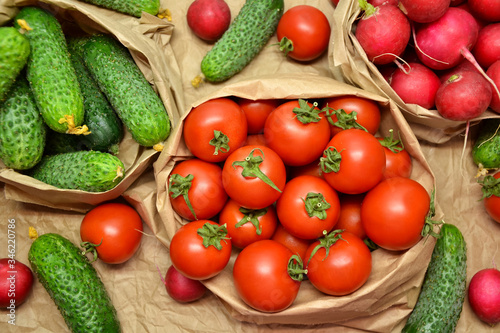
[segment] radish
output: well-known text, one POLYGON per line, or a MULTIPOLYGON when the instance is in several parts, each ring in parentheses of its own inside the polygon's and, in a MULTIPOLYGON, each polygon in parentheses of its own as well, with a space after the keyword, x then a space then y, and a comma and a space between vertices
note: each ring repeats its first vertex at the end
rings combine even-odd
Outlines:
POLYGON ((165 279, 162 278, 162 280, 165 285, 168 295, 177 302, 184 303, 192 302, 198 300, 203 297, 206 292, 207 288, 198 280, 194 280, 184 276, 172 265, 168 269, 166 273, 165 279))
POLYGON ((451 0, 450 2, 450 6, 457 6, 467 1, 468 0, 451 0))
POLYGON ((357 25, 355 35, 370 61, 378 65, 392 63, 396 58, 402 54, 406 47, 410 38, 411 30, 409 20, 397 6, 387 4, 375 7, 370 4, 365 0, 359 0, 361 8, 365 11, 363 16, 357 25))
POLYGON ((388 4, 396 6, 398 5, 399 0, 368 0, 368 4, 369 3, 375 7, 388 4))
POLYGON ((399 7, 407 16, 411 21, 421 23, 426 23, 434 21, 440 18, 447 10, 450 6, 450 0, 435 0, 431 1, 427 0, 399 0, 399 7))
POLYGON ((495 22, 500 21, 500 0, 468 0, 468 5, 473 15, 477 17, 482 20, 489 22, 495 22))
POLYGON ((496 23, 494 24, 490 24, 481 29, 479 32, 476 44, 472 50, 472 53, 477 61, 485 70, 494 62, 500 59, 500 23, 496 23))
POLYGON ((187 13, 187 21, 188 25, 196 36, 206 41, 211 42, 218 40, 229 27, 231 19, 231 13, 228 4, 223 0, 195 0, 189 7, 187 13))
POLYGON ((468 291, 468 301, 473 311, 477 316, 481 320, 492 325, 500 322, 500 271, 495 268, 489 268, 487 269, 483 269, 474 274, 469 284, 468 291))
POLYGON ((6 258, 2 258, 0 261, 0 307, 9 309, 11 314, 15 312, 16 308, 25 302, 32 288, 34 277, 30 268, 21 262, 14 259, 6 258))
MULTIPOLYGON (((500 88, 500 60, 498 60, 490 66, 487 70, 486 73, 492 80, 495 83, 496 87, 500 88)), ((494 111, 498 113, 500 113, 500 98, 497 94, 493 94, 492 99, 490 103, 490 108, 494 111)))

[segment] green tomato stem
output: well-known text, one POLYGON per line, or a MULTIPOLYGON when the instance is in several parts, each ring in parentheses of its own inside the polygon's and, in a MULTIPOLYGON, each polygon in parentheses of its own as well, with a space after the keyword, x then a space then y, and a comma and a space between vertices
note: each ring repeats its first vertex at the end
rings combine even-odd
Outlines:
POLYGON ((192 205, 189 199, 188 194, 193 182, 194 177, 191 173, 185 177, 180 176, 182 175, 176 174, 171 174, 169 181, 169 189, 172 198, 176 198, 182 195, 189 209, 193 215, 196 221, 197 218, 192 205))
POLYGON ((242 207, 238 210, 245 216, 234 226, 238 228, 245 224, 249 222, 256 228, 256 233, 257 235, 261 235, 262 231, 261 227, 260 229, 259 217, 263 216, 267 213, 268 209, 267 208, 261 209, 249 209, 242 207))
POLYGON ((265 183, 270 186, 274 189, 281 193, 283 192, 261 171, 259 167, 263 160, 264 154, 262 150, 258 148, 254 148, 249 154, 243 161, 235 161, 232 165, 234 169, 237 165, 243 168, 242 173, 241 173, 243 177, 256 177, 260 179, 265 183), (260 150, 263 156, 254 156, 253 154, 255 150, 260 150))
POLYGON ((206 222, 202 227, 197 230, 197 234, 203 239, 203 245, 206 249, 210 246, 214 246, 218 250, 222 250, 222 241, 226 242, 227 239, 230 239, 230 237, 227 237, 228 233, 226 226, 226 224, 221 225, 217 225, 209 222, 206 222))
POLYGON ((307 212, 309 217, 316 217, 322 220, 326 219, 327 215, 326 210, 330 208, 331 206, 325 199, 322 193, 317 193, 309 192, 306 197, 306 199, 301 198, 305 205, 305 208, 307 212))
POLYGON ((219 151, 223 153, 225 153, 229 152, 230 148, 229 144, 229 140, 228 136, 221 132, 222 131, 214 130, 214 136, 209 142, 209 144, 215 147, 214 154, 212 155, 218 155, 219 151))
POLYGON ((340 169, 340 163, 342 159, 341 152, 337 151, 338 150, 334 147, 331 146, 326 149, 325 148, 324 155, 326 156, 320 158, 320 167, 322 171, 322 172, 326 173, 333 172, 338 172, 340 169))

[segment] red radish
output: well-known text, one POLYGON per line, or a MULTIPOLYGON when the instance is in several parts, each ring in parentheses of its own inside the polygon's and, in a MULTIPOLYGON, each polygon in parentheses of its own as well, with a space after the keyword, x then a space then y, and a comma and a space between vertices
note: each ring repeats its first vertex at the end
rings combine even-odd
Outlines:
MULTIPOLYGON (((486 73, 492 80, 496 85, 499 89, 500 87, 500 60, 498 60, 490 66, 487 70, 486 73)), ((492 97, 492 99, 490 103, 490 108, 494 111, 498 113, 500 113, 500 99, 499 95, 494 93, 492 97)))
POLYGON ((25 302, 32 288, 34 277, 30 268, 21 262, 14 259, 6 258, 2 258, 0 261, 0 308, 5 308, 9 309, 11 313, 15 314, 16 308, 25 302))
POLYGON ((408 19, 399 8, 393 5, 383 5, 374 7, 366 2, 366 0, 359 0, 361 7, 366 11, 357 25, 355 35, 370 61, 377 65, 386 64, 392 62, 403 53, 408 43, 411 32, 410 23, 408 19))
POLYGON ((500 322, 500 271, 495 268, 489 268, 487 269, 483 269, 474 274, 469 284, 468 291, 468 301, 473 311, 478 317, 481 320, 492 325, 500 322))
POLYGON ((165 279, 162 278, 162 280, 165 285, 168 295, 173 299, 178 302, 182 303, 186 303, 195 301, 203 297, 206 292, 207 288, 198 280, 193 280, 183 275, 172 265, 168 269, 166 273, 165 279))
POLYGON ((447 10, 450 6, 450 0, 435 0, 431 1, 427 0, 399 0, 399 7, 407 16, 411 21, 421 23, 426 23, 434 21, 441 17, 447 10))
POLYGON ((451 0, 450 2, 450 6, 457 6, 467 1, 468 0, 451 0))
POLYGON ((438 72, 438 73, 441 83, 442 83, 450 78, 449 77, 457 72, 469 70, 479 73, 476 67, 471 63, 468 60, 464 59, 461 63, 451 69, 443 71, 438 72))
POLYGON ((472 12, 474 16, 482 20, 489 22, 495 22, 500 21, 500 0, 468 0, 468 5, 472 12))
POLYGON ((461 121, 467 121, 477 117, 484 113, 488 107, 492 98, 492 89, 490 83, 484 79, 482 75, 477 72, 467 70, 454 72, 447 80, 442 83, 437 92, 435 100, 437 111, 446 119, 461 121))
POLYGON ((393 89, 404 102, 408 104, 417 104, 424 108, 429 109, 433 108, 435 104, 435 94, 442 83, 436 73, 424 65, 417 63, 408 63, 407 65, 403 65, 394 72, 391 79, 390 84, 393 89))
POLYGON ((496 23, 494 24, 490 24, 481 29, 479 32, 476 44, 472 50, 472 52, 477 62, 485 69, 486 69, 494 62, 500 59, 500 23, 496 23))
POLYGON ((375 7, 388 4, 396 6, 398 5, 399 0, 368 0, 368 3, 372 4, 375 7))
POLYGON ((187 13, 187 22, 193 33, 200 38, 209 42, 213 42, 219 39, 228 28, 231 20, 231 13, 228 4, 223 0, 195 0, 189 7, 187 13))
POLYGON ((465 2, 465 3, 458 5, 457 8, 463 9, 470 13, 474 18, 478 26, 479 30, 486 26, 489 23, 483 20, 482 20, 475 16, 474 15, 471 11, 469 5, 468 7, 468 2, 465 2))

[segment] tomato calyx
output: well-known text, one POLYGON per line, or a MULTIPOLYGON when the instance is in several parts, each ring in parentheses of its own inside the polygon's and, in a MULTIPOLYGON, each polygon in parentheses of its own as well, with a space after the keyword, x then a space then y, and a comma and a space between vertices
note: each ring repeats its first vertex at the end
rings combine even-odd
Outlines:
POLYGON ((194 178, 193 174, 189 174, 185 177, 180 176, 182 175, 176 174, 171 174, 169 181, 169 189, 172 198, 176 198, 182 195, 189 209, 193 215, 196 221, 197 218, 192 205, 188 197, 188 193, 192 185, 192 182, 194 178))
POLYGON ((310 107, 308 102, 302 99, 298 99, 299 107, 294 107, 293 112, 296 116, 297 120, 304 124, 308 124, 312 122, 318 122, 323 118, 318 114, 322 111, 317 108, 318 104, 319 103, 315 102, 310 107))
POLYGON ((387 148, 388 149, 394 153, 398 153, 400 152, 404 149, 404 145, 401 139, 394 139, 393 129, 389 129, 389 136, 385 137, 384 138, 379 140, 383 147, 387 148))
POLYGON ((295 281, 303 281, 304 277, 304 275, 307 275, 308 270, 303 268, 303 262, 300 256, 295 254, 289 258, 287 269, 288 273, 288 275, 295 281))
POLYGON ((284 56, 288 56, 288 53, 293 51, 294 50, 293 41, 286 37, 286 36, 284 37, 283 37, 279 43, 278 43, 280 51, 284 52, 284 56))
POLYGON ((429 211, 425 219, 425 222, 421 232, 421 236, 424 237, 430 235, 436 238, 440 238, 440 233, 436 233, 434 230, 434 226, 437 225, 441 225, 446 222, 442 221, 444 220, 438 221, 434 221, 433 218, 435 215, 435 189, 433 189, 431 196, 430 206, 429 211))
POLYGON ((264 160, 264 153, 260 148, 255 148, 250 151, 248 156, 242 161, 235 161, 232 165, 234 169, 237 165, 244 169, 240 172, 243 177, 256 177, 258 178, 271 187, 281 193, 283 192, 260 170, 259 166, 264 160), (263 156, 253 156, 255 150, 259 150, 263 156))
POLYGON ((214 136, 209 142, 209 144, 215 147, 214 154, 214 155, 218 155, 219 151, 223 153, 227 153, 230 149, 229 144, 228 145, 229 140, 228 136, 221 132, 222 131, 214 130, 214 136))
POLYGON ((495 178, 494 176, 490 175, 486 175, 482 180, 478 180, 478 183, 480 183, 482 187, 482 191, 483 195, 481 199, 488 198, 492 196, 496 196, 500 197, 500 178, 495 178))
POLYGON ((261 209, 249 209, 244 207, 240 207, 239 210, 244 216, 239 222, 235 224, 235 227, 238 228, 245 224, 249 222, 256 228, 256 233, 257 235, 261 235, 262 231, 261 227, 260 229, 259 217, 263 216, 267 213, 268 209, 267 208, 261 209))
POLYGON ((87 241, 86 242, 82 242, 80 245, 81 246, 83 251, 80 253, 85 256, 88 253, 92 252, 92 258, 90 262, 91 263, 97 260, 98 258, 97 247, 101 245, 103 241, 103 239, 101 239, 101 242, 97 244, 92 243, 87 241))
POLYGON ((228 233, 226 225, 227 224, 219 225, 208 222, 201 227, 197 230, 197 234, 203 239, 203 245, 206 249, 210 246, 214 246, 218 250, 222 250, 222 241, 226 242, 227 239, 230 239, 230 237, 227 237, 228 233))
POLYGON ((320 167, 323 173, 338 172, 340 169, 340 163, 342 158, 341 153, 335 147, 331 146, 326 149, 325 148, 324 154, 325 155, 320 158, 320 167))
POLYGON ((330 248, 332 246, 339 240, 347 241, 343 239, 341 233, 345 230, 343 229, 336 229, 338 230, 334 230, 329 233, 325 230, 323 232, 324 236, 318 239, 319 243, 316 246, 312 251, 310 256, 308 260, 308 265, 312 258, 320 248, 325 248, 326 253, 324 258, 321 260, 323 261, 328 257, 330 248))
POLYGON ((357 112, 355 111, 348 113, 343 109, 334 109, 326 105, 320 112, 325 112, 328 122, 333 126, 339 127, 344 130, 352 128, 361 129, 368 132, 367 129, 357 122, 357 112), (332 115, 335 115, 338 120, 333 122, 332 115))
POLYGON ((307 212, 309 217, 317 217, 322 220, 326 219, 327 215, 326 210, 330 208, 331 204, 326 201, 324 196, 320 193, 309 192, 306 197, 306 199, 301 198, 305 205, 305 208, 307 212))

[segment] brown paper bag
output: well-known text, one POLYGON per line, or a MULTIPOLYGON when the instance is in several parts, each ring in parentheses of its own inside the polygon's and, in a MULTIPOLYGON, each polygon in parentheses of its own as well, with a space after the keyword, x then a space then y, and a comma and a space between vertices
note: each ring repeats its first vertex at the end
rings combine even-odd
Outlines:
MULTIPOLYGON (((66 33, 78 28, 88 33, 107 33, 113 35, 124 45, 129 49, 136 63, 162 100, 170 117, 172 128, 178 123, 180 116, 180 110, 184 109, 182 88, 180 84, 180 73, 170 49, 169 40, 173 30, 173 25, 165 19, 161 19, 152 15, 144 14, 140 19, 105 9, 79 1, 24 1, 8 0, 4 6, 0 8, 1 13, 0 18, 9 17, 3 24, 10 24, 10 20, 17 14, 19 7, 30 5, 38 6, 49 10, 58 18, 66 33)), ((59 189, 7 168, 2 163, 0 171, 0 181, 5 182, 5 194, 8 199, 38 204, 56 208, 80 211, 85 211, 100 203, 119 197, 152 163, 158 157, 158 152, 153 149, 139 146, 127 131, 120 145, 118 157, 125 164, 125 177, 116 187, 108 191, 100 193, 91 193, 78 190, 69 190, 59 189)))
MULTIPOLYGON (((325 295, 318 291, 307 281, 303 282, 297 298, 291 307, 279 313, 264 313, 254 310, 243 303, 237 294, 232 281, 232 267, 238 251, 233 251, 232 259, 226 268, 216 277, 202 282, 223 301, 230 314, 240 320, 263 324, 311 324, 336 323, 340 325, 346 321, 376 315, 386 310, 388 314, 379 325, 394 325, 410 313, 432 252, 434 241, 432 237, 421 241, 412 248, 401 253, 396 253, 380 249, 373 252, 373 270, 369 279, 362 288, 350 295, 342 297, 333 297, 325 295), (395 308, 399 311, 388 311, 395 308)), ((296 73, 261 77, 246 80, 227 85, 192 104, 182 119, 187 115, 191 108, 213 98, 231 96, 252 99, 318 99, 328 97, 347 95, 355 95, 371 99, 379 103, 382 110, 380 133, 386 135, 390 129, 399 132, 406 148, 413 158, 413 167, 412 178, 420 182, 430 193, 435 185, 434 176, 420 149, 419 143, 396 105, 390 100, 329 78, 310 74, 300 74, 296 73)), ((187 222, 179 217, 172 209, 169 201, 167 179, 175 163, 192 157, 184 143, 182 136, 182 122, 172 134, 171 145, 161 153, 154 166, 157 189, 157 208, 163 225, 156 226, 157 236, 162 243, 168 247, 171 239, 178 228, 187 222)), ((441 210, 437 207, 438 215, 441 210)))
MULTIPOLYGON (((467 122, 461 121, 454 121, 443 118, 436 110, 429 110, 415 104, 406 104, 396 93, 382 75, 377 67, 369 59, 354 35, 354 30, 361 11, 358 0, 342 0, 334 10, 334 24, 336 28, 332 30, 331 41, 329 52, 329 64, 334 74, 338 73, 333 77, 339 79, 339 68, 343 81, 391 99, 399 106, 418 138, 433 143, 442 143, 447 141, 452 137, 465 132, 467 122)), ((482 119, 500 117, 498 113, 488 109, 484 114, 471 121, 472 125, 476 124, 482 119)))

